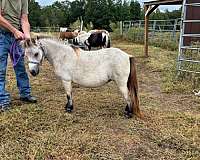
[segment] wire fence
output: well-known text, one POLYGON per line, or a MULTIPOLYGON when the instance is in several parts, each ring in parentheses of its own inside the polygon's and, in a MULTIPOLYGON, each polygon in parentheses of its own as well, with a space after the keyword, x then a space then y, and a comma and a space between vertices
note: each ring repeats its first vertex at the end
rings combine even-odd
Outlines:
MULTIPOLYGON (((179 41, 180 34, 181 18, 177 19, 161 20, 149 20, 149 41, 150 45, 152 45, 156 46, 173 50, 177 50, 179 41)), ((136 21, 125 21, 120 23, 120 33, 123 37, 131 41, 138 43, 144 43, 144 25, 145 21, 143 20, 138 20, 136 21)), ((60 27, 58 26, 54 26, 52 27, 32 27, 31 30, 33 32, 41 32, 45 33, 60 32, 60 27)))
MULTIPOLYGON (((166 48, 166 47, 173 50, 179 49, 178 48, 179 39, 180 35, 181 19, 179 18, 180 19, 161 20, 149 20, 149 43, 155 46, 166 48)), ((134 42, 144 43, 144 25, 145 21, 143 20, 139 20, 137 21, 125 21, 121 23, 120 31, 123 36, 124 37, 134 42)))
POLYGON ((31 30, 33 32, 39 33, 42 32, 60 32, 61 30, 64 31, 64 30, 69 31, 73 31, 78 28, 64 27, 65 28, 57 26, 56 27, 54 26, 51 27, 32 27, 31 30))
POLYGON ((42 32, 59 32, 60 31, 60 27, 32 27, 31 30, 33 32, 39 33, 42 32))

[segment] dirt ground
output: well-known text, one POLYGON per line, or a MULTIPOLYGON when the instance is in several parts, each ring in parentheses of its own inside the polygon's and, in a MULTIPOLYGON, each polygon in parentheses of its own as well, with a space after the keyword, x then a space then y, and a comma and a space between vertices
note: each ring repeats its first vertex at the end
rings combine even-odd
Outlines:
POLYGON ((176 53, 158 48, 150 47, 150 58, 143 58, 143 46, 134 44, 127 42, 113 41, 113 46, 117 47, 136 57, 139 86, 140 100, 141 109, 145 116, 143 120, 135 117, 131 119, 126 119, 123 114, 126 103, 123 98, 118 89, 113 82, 99 88, 83 88, 75 83, 73 86, 73 94, 75 111, 71 114, 65 113, 64 108, 66 101, 66 95, 60 80, 56 78, 52 68, 47 62, 44 62, 40 75, 37 77, 30 77, 31 81, 33 94, 38 98, 38 104, 24 104, 20 102, 17 89, 14 74, 9 63, 8 80, 7 88, 12 95, 12 105, 13 109, 8 112, 0 113, 0 160, 20 159, 75 160, 97 159, 132 160, 160 160, 164 159, 171 160, 189 159, 196 160, 200 159, 200 98, 193 95, 190 91, 183 88, 178 90, 176 86, 185 85, 180 82, 173 84, 169 81, 166 75, 171 75, 170 69, 175 62, 176 53))

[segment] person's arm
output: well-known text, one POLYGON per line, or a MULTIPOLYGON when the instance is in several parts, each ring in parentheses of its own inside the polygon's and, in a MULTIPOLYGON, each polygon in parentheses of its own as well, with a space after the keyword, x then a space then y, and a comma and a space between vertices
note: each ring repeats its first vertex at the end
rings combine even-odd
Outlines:
POLYGON ((24 34, 24 38, 26 39, 30 39, 31 38, 30 33, 30 24, 28 19, 28 15, 26 14, 22 14, 21 21, 22 29, 24 34))
POLYGON ((14 34, 15 38, 18 39, 24 39, 24 34, 17 29, 13 26, 0 14, 0 26, 2 26, 7 29, 14 34))

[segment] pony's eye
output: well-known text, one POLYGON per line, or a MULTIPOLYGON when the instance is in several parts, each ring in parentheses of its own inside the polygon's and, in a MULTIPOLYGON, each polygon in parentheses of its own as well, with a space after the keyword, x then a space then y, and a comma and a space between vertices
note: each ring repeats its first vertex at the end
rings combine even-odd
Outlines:
POLYGON ((36 57, 40 54, 37 53, 36 52, 34 56, 36 57))

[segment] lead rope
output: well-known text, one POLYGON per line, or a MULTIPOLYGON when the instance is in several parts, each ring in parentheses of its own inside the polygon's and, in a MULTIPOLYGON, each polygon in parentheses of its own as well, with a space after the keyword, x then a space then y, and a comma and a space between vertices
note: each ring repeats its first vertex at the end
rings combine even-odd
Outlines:
POLYGON ((13 42, 9 50, 10 57, 12 61, 14 67, 17 65, 23 55, 23 54, 20 48, 19 47, 19 42, 20 41, 17 40, 13 41, 13 42))

